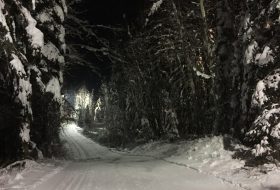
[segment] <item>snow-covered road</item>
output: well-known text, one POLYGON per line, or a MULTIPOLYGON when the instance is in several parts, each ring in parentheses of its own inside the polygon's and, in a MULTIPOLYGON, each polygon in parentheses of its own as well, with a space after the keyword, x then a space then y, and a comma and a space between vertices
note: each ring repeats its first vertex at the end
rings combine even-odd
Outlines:
POLYGON ((201 173, 192 169, 149 156, 139 156, 128 153, 115 152, 92 141, 84 136, 78 131, 81 129, 74 124, 71 124, 64 127, 62 137, 67 143, 67 148, 73 161, 63 161, 55 163, 48 162, 44 164, 40 164, 29 171, 23 173, 7 186, 3 189, 10 189, 63 190, 153 190, 229 190, 237 188, 213 176, 201 173))

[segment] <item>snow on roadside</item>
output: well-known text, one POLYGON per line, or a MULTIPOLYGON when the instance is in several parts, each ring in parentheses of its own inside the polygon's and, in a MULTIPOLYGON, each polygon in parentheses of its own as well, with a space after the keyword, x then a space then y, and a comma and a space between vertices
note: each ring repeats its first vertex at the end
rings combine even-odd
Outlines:
POLYGON ((45 159, 44 161, 40 162, 36 162, 32 160, 26 160, 18 161, 7 166, 7 167, 0 169, 0 190, 17 189, 27 190, 34 189, 42 183, 50 178, 59 172, 69 164, 69 162, 63 161, 53 160, 49 160, 45 159))
MULTIPOLYGON (((185 166, 206 174, 213 175, 226 182, 234 184, 242 189, 250 189, 255 190, 275 188, 280 189, 280 171, 274 164, 269 164, 259 167, 249 167, 245 166, 245 161, 240 159, 233 159, 234 151, 225 150, 224 145, 224 139, 221 135, 216 137, 209 137, 188 141, 182 141, 177 143, 159 142, 153 142, 134 148, 131 152, 138 155, 147 155, 163 159, 176 164, 185 166)), ((232 142, 233 149, 247 149, 236 142, 232 142)))
MULTIPOLYGON (((233 142, 229 137, 225 138, 220 136, 216 137, 209 137, 188 141, 182 141, 174 143, 164 142, 153 142, 136 147, 128 153, 124 153, 116 154, 97 144, 82 136, 79 132, 82 129, 73 124, 67 127, 63 134, 63 136, 70 140, 74 149, 74 157, 77 153, 78 158, 87 160, 89 158, 98 158, 106 160, 110 159, 121 158, 122 162, 128 161, 130 164, 132 158, 143 162, 145 157, 152 157, 156 160, 168 162, 168 165, 173 164, 195 170, 195 172, 206 174, 210 176, 214 176, 225 183, 229 183, 242 190, 247 189, 257 190, 280 189, 280 170, 273 165, 266 165, 259 167, 252 168, 245 166, 245 161, 232 158, 234 151, 225 150, 224 144, 230 144, 233 149, 246 149, 237 142, 233 142)), ((35 189, 61 171, 69 165, 71 161, 44 160, 38 163, 30 160, 25 160, 12 164, 4 169, 0 169, 0 190, 13 189, 35 189)), ((186 172, 191 171, 186 169, 186 172)))
POLYGON ((38 165, 35 161, 29 160, 21 160, 23 161, 18 161, 13 163, 9 165, 4 168, 0 169, 0 187, 4 185, 4 184, 11 183, 12 180, 17 180, 22 179, 22 177, 21 173, 28 170, 33 167, 35 167, 38 165))

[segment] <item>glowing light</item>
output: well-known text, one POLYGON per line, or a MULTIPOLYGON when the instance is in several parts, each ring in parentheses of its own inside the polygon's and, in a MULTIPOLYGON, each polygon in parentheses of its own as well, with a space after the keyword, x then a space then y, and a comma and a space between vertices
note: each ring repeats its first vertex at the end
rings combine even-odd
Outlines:
POLYGON ((92 104, 92 97, 91 93, 84 88, 81 88, 78 92, 75 98, 75 109, 84 109, 91 106, 92 104))

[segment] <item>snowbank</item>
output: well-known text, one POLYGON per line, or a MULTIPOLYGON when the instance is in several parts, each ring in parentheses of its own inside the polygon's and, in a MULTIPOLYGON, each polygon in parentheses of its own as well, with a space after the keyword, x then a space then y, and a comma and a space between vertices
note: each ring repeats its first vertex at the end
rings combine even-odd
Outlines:
POLYGON ((28 171, 32 168, 34 168, 38 166, 39 164, 34 161, 30 160, 21 160, 23 161, 18 161, 13 163, 2 169, 0 169, 0 189, 4 184, 8 184, 15 180, 19 180, 23 178, 22 176, 24 172, 28 171))
MULTIPOLYGON (((232 159, 235 151, 225 150, 225 138, 221 136, 216 137, 208 137, 190 141, 183 141, 172 144, 165 142, 153 142, 137 147, 131 151, 133 154, 142 155, 147 155, 163 159, 169 162, 176 163, 206 174, 213 175, 227 183, 235 184, 239 189, 267 189, 276 185, 280 188, 280 172, 275 165, 269 164, 258 167, 251 167, 245 166, 245 161, 240 159, 232 159)), ((230 142, 231 147, 236 150, 239 149, 247 149, 245 147, 227 137, 226 140, 230 142)))
POLYGON ((33 189, 39 189, 37 188, 42 182, 46 181, 61 171, 69 162, 64 162, 56 160, 45 160, 39 163, 36 162, 31 160, 21 160, 23 161, 18 161, 9 165, 6 167, 2 169, 0 169, 0 190, 5 189, 3 190, 14 189, 24 189, 28 190, 33 189))

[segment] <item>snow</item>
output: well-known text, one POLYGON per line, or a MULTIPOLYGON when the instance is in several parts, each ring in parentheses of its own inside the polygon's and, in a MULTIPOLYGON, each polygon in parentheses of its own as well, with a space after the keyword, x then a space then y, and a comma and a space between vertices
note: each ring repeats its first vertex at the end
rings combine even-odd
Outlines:
POLYGON ((97 121, 97 116, 100 111, 101 111, 101 107, 102 103, 101 104, 101 99, 99 98, 96 103, 96 106, 94 110, 94 121, 97 121))
POLYGON ((63 129, 61 134, 61 138, 67 142, 67 145, 69 145, 68 150, 69 156, 70 158, 75 160, 90 159, 98 159, 102 157, 106 158, 107 159, 111 158, 113 159, 119 156, 118 154, 109 151, 104 147, 96 143, 82 135, 80 132, 82 132, 82 128, 78 127, 75 123, 72 123, 68 124, 64 124, 63 129))
POLYGON ((68 10, 66 3, 66 1, 65 0, 61 0, 61 2, 63 9, 64 13, 67 14, 68 10))
POLYGON ((62 8, 60 6, 56 5, 54 8, 54 11, 58 17, 59 17, 61 22, 64 22, 64 18, 65 20, 64 16, 64 12, 62 8))
POLYGON ((268 100, 267 96, 265 94, 264 90, 266 89, 265 84, 263 80, 262 80, 258 82, 252 98, 252 103, 255 105, 261 106, 262 105, 268 100))
MULTIPOLYGON (((267 164, 262 167, 253 168, 245 166, 245 162, 242 160, 232 158, 234 151, 225 150, 224 143, 224 137, 219 136, 217 137, 210 137, 189 141, 182 141, 178 143, 171 144, 167 142, 154 142, 135 148, 132 152, 139 155, 149 155, 153 157, 158 157, 169 162, 180 164, 204 174, 212 175, 226 183, 234 185, 237 189, 260 190, 268 189, 273 186, 276 190, 280 188, 279 177, 280 170, 273 164, 267 164), (263 170, 267 172, 262 172, 263 170)), ((232 144, 235 150, 241 149, 248 150, 237 142, 232 141, 232 144)))
POLYGON ((197 76, 201 77, 205 79, 210 79, 212 76, 206 74, 201 72, 194 67, 193 68, 193 69, 197 76))
MULTIPOLYGON (((254 122, 255 125, 260 125, 270 127, 270 125, 271 125, 269 121, 272 115, 276 113, 276 114, 280 112, 280 108, 274 108, 269 110, 265 109, 261 115, 257 117, 257 118, 254 122)), ((266 129, 265 128, 261 128, 265 131, 263 132, 266 132, 266 129)))
POLYGON ((10 63, 13 69, 16 71, 20 78, 19 79, 19 83, 17 87, 16 85, 16 91, 18 91, 18 95, 17 96, 23 106, 28 108, 29 113, 31 113, 31 108, 30 103, 28 99, 32 92, 32 88, 31 84, 28 80, 24 79, 26 78, 26 73, 23 65, 18 56, 14 54, 12 54, 13 59, 10 63))
POLYGON ((247 48, 245 52, 245 63, 248 64, 252 63, 254 53, 255 49, 259 46, 258 45, 256 41, 253 41, 247 48))
POLYGON ((159 0, 153 4, 148 15, 149 17, 153 15, 160 7, 163 2, 163 0, 159 0))
POLYGON ((239 168, 245 165, 243 161, 231 159, 234 152, 225 150, 224 145, 224 141, 222 136, 217 137, 208 137, 190 141, 182 141, 177 144, 171 144, 167 142, 159 142, 149 143, 143 146, 138 147, 131 151, 134 153, 138 153, 166 158, 170 161, 174 161, 178 162, 197 168, 197 170, 213 171, 217 173, 222 172, 217 169, 222 169, 223 167, 227 169, 232 168, 232 169, 239 168))
POLYGON ((4 8, 5 4, 4 4, 3 0, 0 0, 0 23, 4 26, 7 31, 7 35, 6 33, 5 38, 11 42, 13 42, 12 37, 11 37, 9 28, 6 21, 5 15, 3 13, 4 8))
POLYGON ((159 190, 183 190, 187 189, 196 190, 230 190, 237 189, 234 185, 227 183, 212 175, 205 174, 174 162, 174 163, 163 159, 146 155, 137 155, 142 152, 121 152, 101 146, 80 134, 83 130, 73 123, 64 125, 61 135, 62 139, 66 144, 68 148, 69 156, 73 161, 55 161, 47 160, 37 165, 30 169, 25 169, 20 173, 21 177, 16 180, 12 178, 9 183, 4 183, 4 189, 16 188, 32 190, 37 189, 44 190, 55 189, 59 190, 61 189, 68 190, 72 189, 95 190, 110 190, 114 189, 123 190, 142 190, 146 189, 159 190))
POLYGON ((280 9, 280 2, 276 0, 273 1, 276 2, 277 2, 276 8, 279 9, 280 9))
MULTIPOLYGON (((280 9, 280 4, 279 0, 272 0, 270 4, 269 13, 272 13, 276 8, 278 12, 280 9)), ((280 15, 277 20, 274 21, 280 22, 280 15)))
POLYGON ((19 180, 23 179, 22 175, 18 173, 15 178, 15 180, 19 180))
POLYGON ((59 79, 55 77, 53 77, 48 83, 46 86, 46 92, 49 92, 53 94, 54 96, 53 98, 56 102, 61 103, 61 87, 59 81, 59 79))
POLYGON ((10 61, 11 66, 12 64, 13 69, 14 69, 16 70, 18 75, 21 77, 25 76, 26 74, 24 67, 22 63, 18 57, 18 56, 13 53, 12 54, 13 59, 14 60, 10 61))
POLYGON ((30 137, 29 132, 30 134, 29 124, 27 123, 23 123, 23 125, 20 132, 20 136, 23 142, 29 142, 30 141, 30 137))
POLYGON ((36 18, 42 23, 50 22, 53 20, 51 19, 52 17, 50 14, 51 10, 49 9, 47 9, 45 10, 39 14, 38 14, 36 18))
POLYGON ((279 88, 280 78, 279 70, 276 70, 275 74, 269 75, 266 79, 266 81, 268 88, 274 88, 272 89, 277 90, 279 88))
MULTIPOLYGON (((37 189, 37 186, 43 182, 43 181, 47 180, 52 177, 56 174, 61 170, 64 168, 58 164, 61 164, 56 161, 50 161, 46 160, 40 163, 41 164, 34 162, 36 161, 28 160, 23 160, 14 163, 1 170, 0 171, 0 189, 2 190, 17 189, 26 190, 37 189), (23 166, 16 167, 14 167, 18 165, 22 165, 23 166)), ((66 162, 65 165, 67 164, 66 162)))
MULTIPOLYGON (((187 189, 196 190, 242 190, 246 189, 258 190, 271 189, 271 187, 278 190, 280 171, 275 166, 267 164, 259 168, 251 168, 244 166, 244 161, 232 158, 233 151, 225 150, 224 141, 230 137, 209 137, 188 141, 182 141, 174 143, 164 142, 166 141, 154 142, 139 146, 130 151, 118 151, 104 147, 87 138, 81 134, 83 130, 74 123, 63 124, 61 137, 69 154, 69 161, 61 160, 44 160, 37 164, 31 161, 26 161, 31 163, 31 167, 27 165, 23 170, 11 175, 7 172, 0 172, 0 183, 4 189, 11 189, 15 188, 32 190, 36 189, 45 190, 54 189, 61 190, 59 189, 108 190, 114 189, 125 190, 142 190, 146 189, 159 190, 183 190, 187 189), (268 173, 262 173, 264 169, 268 173)), ((231 140, 234 149, 247 149, 236 142, 231 140)))
POLYGON ((31 108, 30 103, 28 99, 31 95, 32 91, 32 87, 31 83, 27 80, 20 78, 19 81, 19 85, 18 90, 19 90, 18 94, 17 98, 18 97, 20 101, 23 106, 27 106, 29 110, 28 110, 30 114, 31 112, 31 108))
POLYGON ((273 74, 268 75, 265 79, 261 80, 258 82, 255 90, 252 97, 252 104, 255 105, 259 106, 259 107, 265 104, 266 101, 268 101, 268 98, 266 94, 267 89, 272 89, 277 90, 279 87, 280 81, 280 77, 279 70, 275 70, 273 74))
POLYGON ((42 48, 44 44, 44 34, 37 28, 36 27, 37 22, 36 21, 31 15, 30 13, 25 7, 21 6, 21 11, 23 14, 28 23, 28 26, 25 28, 28 35, 29 36, 32 47, 36 49, 37 48, 42 48))
POLYGON ((253 125, 249 131, 246 135, 249 141, 254 141, 257 139, 261 139, 260 143, 255 145, 254 149, 252 151, 253 154, 257 156, 267 155, 271 153, 272 152, 270 143, 268 143, 268 136, 270 137, 279 138, 279 124, 274 124, 270 121, 275 121, 278 117, 280 110, 279 105, 275 105, 272 108, 268 109, 264 109, 262 112, 253 123, 253 125))
POLYGON ((42 51, 41 51, 44 56, 49 60, 53 61, 57 61, 58 63, 62 64, 66 61, 64 61, 64 57, 62 56, 57 48, 53 43, 49 42, 43 46, 42 51))
MULTIPOLYGON (((92 99, 93 101, 91 94, 85 87, 81 87, 75 97, 75 109, 84 109, 91 108, 91 107, 93 104, 92 99)), ((98 108, 100 105, 102 105, 97 102, 98 103, 97 106, 98 108)))
POLYGON ((36 0, 32 0, 32 10, 35 10, 36 8, 36 0))
POLYGON ((6 167, 2 169, 0 169, 0 188, 1 190, 6 189, 12 189, 10 188, 3 188, 5 184, 8 184, 12 182, 13 181, 22 180, 24 179, 22 171, 23 168, 22 167, 24 164, 24 169, 27 170, 37 165, 38 165, 35 161, 27 160, 21 160, 23 161, 18 161, 9 165, 6 167))
POLYGON ((256 54, 256 55, 255 59, 259 66, 263 66, 268 64, 269 63, 274 61, 274 59, 272 55, 272 49, 271 51, 270 47, 266 46, 265 47, 262 53, 260 53, 256 54))
POLYGON ((280 123, 278 123, 271 131, 270 135, 275 138, 276 138, 280 139, 280 123))
POLYGON ((267 153, 271 151, 272 150, 268 147, 266 146, 270 143, 268 143, 268 138, 266 135, 261 141, 261 143, 256 145, 254 149, 252 151, 254 155, 259 156, 260 156, 267 153))

